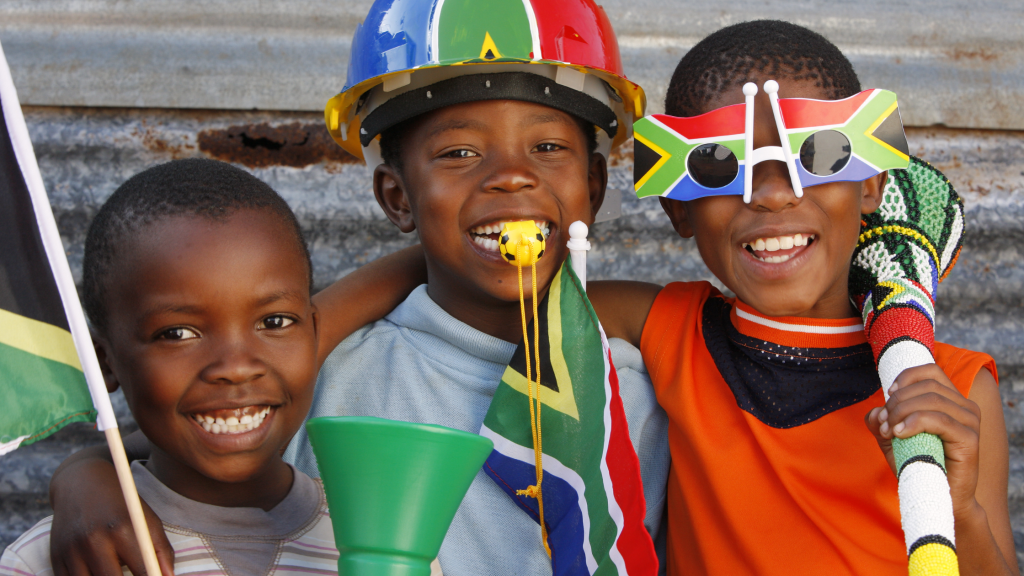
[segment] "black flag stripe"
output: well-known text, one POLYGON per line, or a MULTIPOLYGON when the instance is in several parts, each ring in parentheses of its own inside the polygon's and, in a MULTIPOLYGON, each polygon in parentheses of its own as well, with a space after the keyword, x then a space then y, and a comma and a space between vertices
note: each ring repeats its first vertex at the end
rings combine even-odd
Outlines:
POLYGON ((13 149, 4 115, 0 113, 0 244, 3 248, 0 252, 0 309, 69 330, 69 326, 55 280, 49 267, 28 189, 13 149))

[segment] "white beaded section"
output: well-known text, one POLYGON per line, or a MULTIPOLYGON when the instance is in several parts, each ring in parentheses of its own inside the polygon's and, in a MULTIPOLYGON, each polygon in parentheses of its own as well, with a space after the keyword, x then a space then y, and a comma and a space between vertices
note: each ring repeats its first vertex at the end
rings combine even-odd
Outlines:
POLYGON ((941 256, 941 260, 939 272, 940 276, 949 265, 958 243, 962 235, 964 222, 963 217, 962 210, 960 205, 954 205, 952 209, 956 212, 956 216, 953 221, 949 239, 948 240, 941 256))
POLYGON ((889 397, 889 389, 900 373, 907 369, 928 364, 934 363, 934 359, 927 347, 917 341, 905 340, 892 345, 885 350, 879 359, 878 364, 879 374, 886 401, 889 397))
POLYGON ((951 498, 947 478, 942 469, 934 464, 918 461, 907 465, 900 477, 898 490, 903 528, 907 550, 921 537, 939 534, 955 544, 955 532, 951 498))

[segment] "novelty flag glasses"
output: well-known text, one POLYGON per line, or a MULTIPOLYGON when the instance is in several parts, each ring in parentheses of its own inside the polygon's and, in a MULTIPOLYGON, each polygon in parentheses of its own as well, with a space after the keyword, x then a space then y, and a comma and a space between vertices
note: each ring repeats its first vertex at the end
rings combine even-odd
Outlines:
POLYGON ((786 162, 795 196, 802 197, 804 187, 839 181, 861 181, 889 169, 906 169, 909 163, 909 150, 894 92, 870 88, 844 100, 778 99, 778 82, 769 79, 765 84, 782 146, 769 146, 753 149, 754 97, 758 90, 754 83, 744 84, 745 103, 720 108, 699 116, 683 118, 664 115, 647 116, 634 124, 634 186, 638 197, 661 196, 680 201, 716 195, 742 195, 748 204, 751 200, 753 166, 768 159, 786 162))

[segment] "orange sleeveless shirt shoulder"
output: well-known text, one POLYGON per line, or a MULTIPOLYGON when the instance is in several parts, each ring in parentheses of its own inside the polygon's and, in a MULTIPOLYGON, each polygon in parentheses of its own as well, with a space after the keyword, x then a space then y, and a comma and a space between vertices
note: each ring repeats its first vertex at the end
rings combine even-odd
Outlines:
MULTIPOLYGON (((790 427, 774 428, 741 407, 710 354, 702 327, 706 303, 721 294, 708 282, 671 283, 662 290, 652 307, 641 338, 641 350, 658 397, 669 418, 669 440, 672 459, 667 492, 667 538, 669 575, 714 574, 804 575, 819 574, 906 574, 907 562, 900 522, 895 478, 863 421, 864 414, 883 403, 881 391, 806 423, 790 427)), ((960 392, 967 395, 980 368, 987 368, 995 376, 995 364, 988 355, 936 343, 935 358, 960 392)), ((799 320, 758 317, 756 311, 729 298, 725 301, 733 306, 732 319, 743 334, 788 346, 807 346, 796 340, 794 329, 778 325, 799 320)), ((798 322, 826 348, 848 346, 851 339, 864 339, 854 320, 815 327, 813 322, 798 322)))
POLYGON ((934 352, 934 357, 936 362, 965 397, 969 394, 975 378, 981 369, 985 368, 991 373, 997 384, 999 383, 996 364, 993 358, 987 354, 957 347, 936 341, 934 352))
POLYGON ((687 344, 694 344, 692 327, 698 326, 702 308, 708 298, 721 294, 714 286, 704 280, 696 282, 676 282, 666 285, 658 295, 648 315, 641 338, 641 352, 644 358, 645 365, 657 389, 658 383, 670 380, 670 375, 677 373, 681 359, 679 355, 680 348, 687 344))

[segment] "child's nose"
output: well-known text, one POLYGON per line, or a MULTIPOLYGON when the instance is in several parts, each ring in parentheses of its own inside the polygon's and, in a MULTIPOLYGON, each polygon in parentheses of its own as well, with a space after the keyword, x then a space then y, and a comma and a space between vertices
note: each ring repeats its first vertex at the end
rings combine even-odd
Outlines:
POLYGON ((204 381, 212 383, 229 384, 240 384, 254 379, 266 373, 266 366, 264 362, 250 352, 250 347, 241 342, 225 343, 218 351, 215 357, 203 370, 201 376, 204 381))
POLYGON ((754 167, 752 186, 752 198, 748 207, 760 211, 778 212, 787 208, 797 206, 802 200, 796 197, 787 167, 783 162, 775 161, 765 161, 754 167))
POLYGON ((493 171, 486 179, 483 185, 485 189, 491 191, 512 193, 532 189, 538 186, 539 180, 537 176, 528 166, 514 158, 503 158, 496 161, 493 171))

